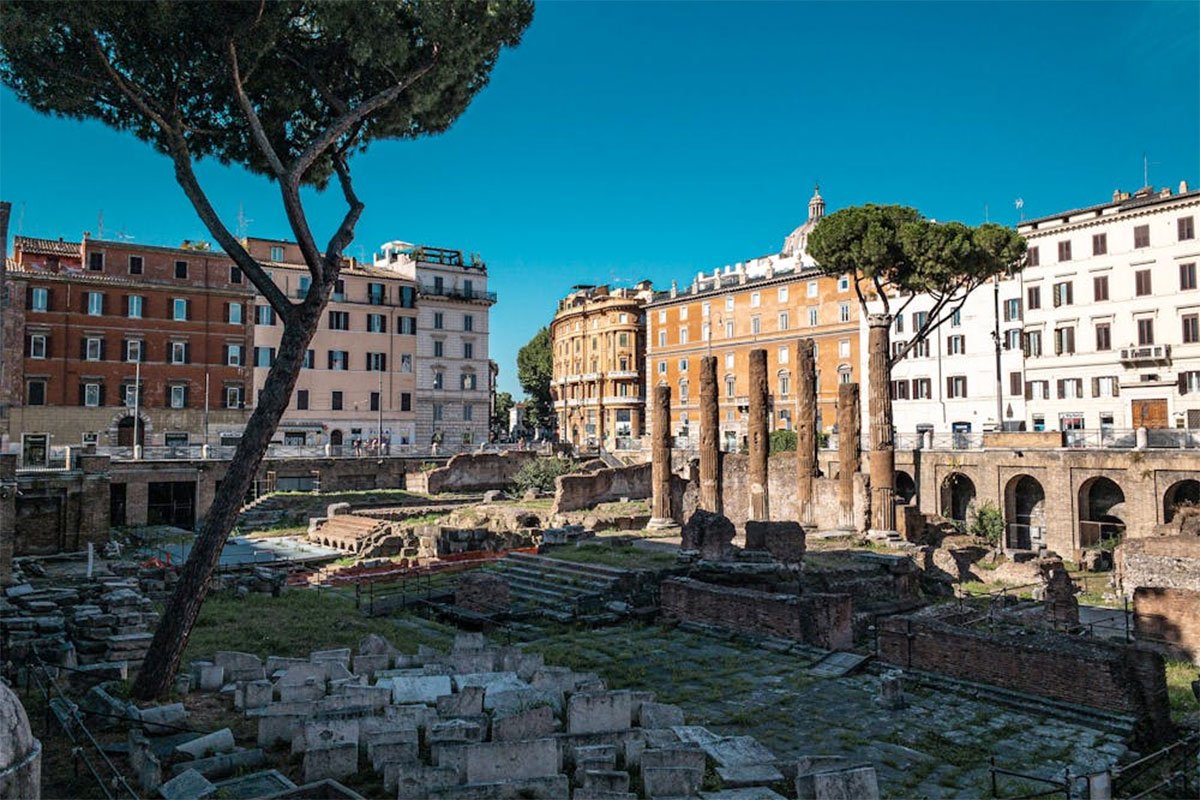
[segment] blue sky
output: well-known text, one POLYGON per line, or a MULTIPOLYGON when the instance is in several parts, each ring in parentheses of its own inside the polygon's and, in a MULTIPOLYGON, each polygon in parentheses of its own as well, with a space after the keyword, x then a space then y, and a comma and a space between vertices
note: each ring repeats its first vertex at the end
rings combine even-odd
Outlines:
MULTIPOLYGON (((501 296, 492 313, 492 355, 501 366, 501 388, 517 393, 515 352, 553 314, 555 301, 575 283, 689 280, 695 272, 778 250, 787 233, 803 221, 814 181, 819 180, 830 209, 867 202, 901 202, 943 220, 1016 222, 1015 198, 1024 198, 1027 217, 1103 202, 1116 187, 1132 191, 1142 184, 1143 154, 1148 157, 1151 184, 1200 184, 1200 3, 1144 3, 588 3, 542 2, 520 48, 504 53, 489 85, 450 133, 423 141, 379 144, 352 164, 366 209, 349 254, 369 256, 379 243, 393 238, 480 252, 489 264, 491 287, 501 296)), ((123 231, 142 243, 171 245, 209 237, 174 182, 168 162, 131 137, 91 124, 39 117, 0 90, 0 197, 14 202, 12 233, 72 238, 97 227, 101 210, 107 237, 123 231)), ((231 228, 242 205, 253 235, 288 235, 274 186, 240 171, 206 163, 200 176, 231 228)), ((327 233, 341 216, 340 199, 332 193, 310 198, 313 226, 327 233)))

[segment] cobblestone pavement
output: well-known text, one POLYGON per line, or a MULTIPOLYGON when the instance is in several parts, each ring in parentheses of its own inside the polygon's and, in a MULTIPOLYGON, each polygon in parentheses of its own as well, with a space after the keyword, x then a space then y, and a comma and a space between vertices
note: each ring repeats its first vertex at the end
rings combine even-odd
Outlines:
MULTIPOLYGON (((756 644, 675 629, 625 626, 586 631, 562 632, 530 643, 547 654, 547 661, 600 672, 612 687, 654 690, 660 701, 682 705, 689 721, 727 735, 752 735, 783 759, 806 755, 837 755, 876 766, 883 795, 900 798, 991 797, 989 758, 994 756, 999 767, 1061 780, 1066 769, 1073 776, 1099 771, 1129 753, 1119 735, 953 693, 909 686, 909 707, 896 711, 885 710, 875 699, 880 679, 870 672, 832 679, 813 676, 805 668, 820 652, 777 653, 756 644)), ((1002 794, 1011 796, 1051 787, 1001 778, 1002 794)))

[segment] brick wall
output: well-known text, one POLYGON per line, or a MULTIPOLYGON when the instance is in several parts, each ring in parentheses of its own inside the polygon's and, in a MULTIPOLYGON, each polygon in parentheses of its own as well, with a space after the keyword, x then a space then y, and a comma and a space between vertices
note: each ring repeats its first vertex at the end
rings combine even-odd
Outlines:
POLYGON ((1114 575, 1117 586, 1126 597, 1135 596, 1135 590, 1139 587, 1153 587, 1179 589, 1200 592, 1200 537, 1190 536, 1166 536, 1152 538, 1128 539, 1114 551, 1114 575))
POLYGON ((89 542, 100 545, 109 540, 109 456, 79 456, 76 469, 61 471, 36 471, 16 474, 16 486, 20 488, 11 512, 14 526, 11 546, 15 555, 47 554, 83 551, 89 542))
POLYGON ((1138 647, 1126 647, 1093 640, 1084 640, 1050 632, 1025 632, 1021 635, 993 634, 963 628, 919 614, 884 618, 879 621, 878 648, 880 660, 903 667, 1028 693, 1137 717, 1139 738, 1145 743, 1163 742, 1171 733, 1164 664, 1160 654, 1138 647))
MULTIPOLYGON (((748 455, 721 453, 720 471, 722 511, 741 531, 749 515, 748 455)), ((776 521, 793 521, 799 519, 796 503, 796 452, 783 452, 771 456, 768 462, 770 519, 776 521)), ((813 500, 814 522, 818 529, 826 530, 842 527, 842 521, 838 482, 830 471, 825 476, 815 479, 813 500)), ((859 473, 855 478, 854 494, 855 530, 865 531, 867 526, 867 476, 859 473)))
POLYGON ((832 594, 786 595, 710 584, 688 578, 674 578, 663 582, 660 589, 662 614, 669 619, 701 623, 789 639, 832 650, 849 649, 852 645, 852 601, 849 594, 832 594))
POLYGON ((426 473, 410 474, 409 480, 415 490, 437 493, 445 491, 476 491, 507 488, 518 471, 527 463, 537 458, 537 453, 530 451, 509 451, 504 453, 463 453, 453 456, 446 465, 426 473))
POLYGON ((648 463, 618 468, 605 468, 590 472, 564 475, 557 478, 554 504, 552 514, 589 508, 601 503, 615 501, 623 497, 638 499, 650 497, 651 493, 651 465, 648 463))
POLYGON ((1184 658, 1200 666, 1200 591, 1155 587, 1138 587, 1134 592, 1134 628, 1137 639, 1152 638, 1165 645, 1165 650, 1171 655, 1184 658))

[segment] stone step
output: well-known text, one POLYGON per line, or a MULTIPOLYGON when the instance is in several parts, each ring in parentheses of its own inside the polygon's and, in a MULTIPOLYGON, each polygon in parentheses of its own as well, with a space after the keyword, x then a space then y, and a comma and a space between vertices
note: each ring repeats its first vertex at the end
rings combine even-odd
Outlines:
POLYGON ((526 553, 513 552, 504 559, 528 565, 536 565, 551 571, 576 573, 607 577, 616 580, 627 578, 630 574, 630 570, 598 564, 587 564, 574 562, 526 553))
POLYGON ((574 588, 591 588, 598 591, 606 591, 612 589, 617 583, 611 579, 599 578, 577 573, 562 573, 550 571, 517 563, 501 561, 497 568, 505 574, 574 588))
POLYGON ((505 578, 509 581, 510 591, 520 599, 536 600, 541 603, 560 604, 572 604, 583 598, 598 598, 603 596, 599 593, 569 589, 556 585, 543 583, 523 578, 505 578))

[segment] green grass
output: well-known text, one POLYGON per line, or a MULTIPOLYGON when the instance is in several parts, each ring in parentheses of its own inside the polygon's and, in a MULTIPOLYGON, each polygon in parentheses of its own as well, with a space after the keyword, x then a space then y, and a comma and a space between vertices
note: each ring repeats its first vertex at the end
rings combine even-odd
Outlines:
POLYGON ((212 594, 206 599, 189 640, 182 662, 208 657, 220 649, 247 652, 262 656, 301 657, 316 649, 354 648, 365 635, 373 633, 386 637, 401 650, 415 652, 417 645, 425 642, 418 633, 399 627, 387 618, 366 618, 355 609, 352 601, 335 594, 305 589, 291 589, 276 598, 260 593, 253 593, 243 599, 229 593, 212 594))
POLYGON ((672 552, 666 552, 630 547, 614 547, 587 544, 574 547, 554 547, 542 554, 556 559, 577 563, 594 564, 630 569, 665 569, 676 565, 678 557, 672 552))
POLYGON ((1172 717, 1178 719, 1188 714, 1200 712, 1200 703, 1195 696, 1191 687, 1191 682, 1200 678, 1200 667, 1185 661, 1168 661, 1166 665, 1166 673, 1168 694, 1172 717))

